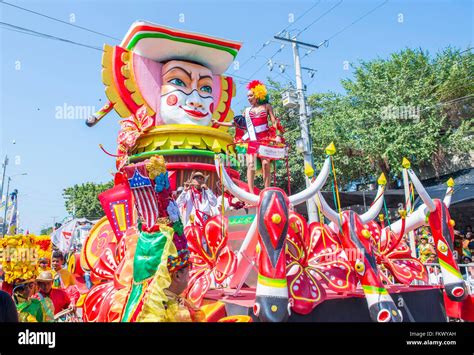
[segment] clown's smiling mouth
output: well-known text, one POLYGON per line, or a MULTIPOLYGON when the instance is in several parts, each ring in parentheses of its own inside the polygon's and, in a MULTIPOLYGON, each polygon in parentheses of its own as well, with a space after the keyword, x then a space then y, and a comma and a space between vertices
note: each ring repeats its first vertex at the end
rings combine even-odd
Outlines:
POLYGON ((199 111, 195 110, 190 110, 186 109, 181 106, 178 106, 183 110, 189 115, 196 119, 201 119, 207 116, 209 114, 207 113, 203 113, 199 111))

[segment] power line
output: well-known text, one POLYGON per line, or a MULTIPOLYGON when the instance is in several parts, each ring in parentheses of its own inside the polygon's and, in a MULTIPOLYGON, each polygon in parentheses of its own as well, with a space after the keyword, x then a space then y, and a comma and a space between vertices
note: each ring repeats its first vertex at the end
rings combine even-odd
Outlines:
POLYGON ((343 0, 340 0, 337 4, 332 7, 327 11, 317 18, 311 23, 298 33, 297 36, 298 36, 302 33, 308 29, 329 13, 340 5, 342 4, 343 0))
POLYGON ((25 34, 37 37, 44 38, 43 36, 39 35, 38 35, 24 31, 18 30, 11 28, 10 28, 6 26, 0 25, 0 28, 2 28, 10 31, 19 33, 24 34, 25 34))
POLYGON ((0 4, 2 4, 10 6, 21 10, 24 11, 38 15, 49 19, 55 21, 83 30, 106 37, 112 39, 119 41, 121 41, 121 39, 110 36, 101 32, 96 31, 82 26, 76 25, 72 23, 44 14, 13 4, 9 3, 5 1, 0 1, 0 4))
POLYGON ((385 0, 384 2, 378 5, 372 9, 355 20, 351 23, 332 35, 327 39, 324 41, 329 41, 331 40, 340 34, 345 31, 349 28, 357 23, 361 20, 369 15, 375 11, 379 8, 385 5, 388 1, 389 0, 385 0))
MULTIPOLYGON (((268 61, 274 58, 277 54, 281 52, 285 46, 284 44, 280 46, 280 47, 271 57, 267 59, 267 61, 260 66, 255 72, 250 75, 251 79, 253 77, 261 70, 267 65, 268 61)), ((319 2, 315 4, 309 9, 302 14, 302 15, 298 17, 294 23, 287 26, 282 30, 277 33, 281 34, 288 29, 288 28, 299 20, 311 10, 315 7, 321 2, 319 0, 319 2)), ((342 0, 339 3, 334 6, 328 11, 327 11, 322 15, 318 18, 318 20, 321 18, 325 16, 341 3, 342 3, 342 0)), ((236 104, 238 105, 244 100, 242 99, 236 104)), ((242 85, 243 84, 239 85, 237 89, 241 89, 242 85)), ((261 48, 255 55, 259 53, 263 48, 261 48)), ((249 60, 253 58, 254 57, 252 57, 243 64, 246 64, 249 60)), ((307 26, 307 28, 303 30, 303 31, 310 27, 307 26)), ((317 21, 313 21, 313 25, 315 22, 317 21)), ((301 30, 300 33, 302 32, 301 30)))
MULTIPOLYGON (((349 28, 357 23, 375 11, 379 8, 385 5, 388 1, 389 0, 385 0, 384 2, 378 5, 361 16, 340 30, 335 33, 325 40, 318 45, 318 46, 322 46, 323 45, 327 46, 330 40, 331 40, 348 29, 349 28)), ((307 56, 312 52, 308 51, 301 59, 305 58, 307 56)), ((341 3, 339 3, 335 5, 339 5, 341 3)), ((333 9, 334 7, 329 10, 329 11, 333 9)), ((305 29, 303 31, 307 29, 305 27, 305 29)))
POLYGON ((311 7, 305 11, 302 15, 298 16, 294 22, 289 24, 289 25, 279 32, 277 35, 284 33, 286 30, 297 22, 308 13, 318 5, 322 2, 320 1, 319 1, 316 3, 311 7))
POLYGON ((419 112, 423 112, 429 109, 434 108, 439 106, 443 106, 451 103, 455 103, 463 101, 472 97, 474 97, 474 94, 469 94, 471 95, 468 95, 450 100, 443 102, 441 102, 432 106, 427 107, 419 111, 419 112))
MULTIPOLYGON (((246 60, 245 59, 244 63, 239 66, 239 70, 249 62, 253 59, 255 59, 258 54, 267 46, 271 43, 276 43, 278 42, 271 40, 267 40, 269 41, 264 42, 257 52, 256 52, 246 60)), ((320 4, 321 0, 319 0, 319 1, 309 8, 301 15, 296 18, 294 22, 291 23, 278 33, 281 33, 285 31, 290 27, 296 23, 303 17, 318 5, 320 4)))
POLYGON ((18 26, 3 22, 0 22, 4 29, 22 33, 28 35, 30 35, 47 39, 55 40, 84 47, 100 51, 102 52, 101 48, 77 42, 60 37, 55 36, 32 30, 24 27, 18 26))

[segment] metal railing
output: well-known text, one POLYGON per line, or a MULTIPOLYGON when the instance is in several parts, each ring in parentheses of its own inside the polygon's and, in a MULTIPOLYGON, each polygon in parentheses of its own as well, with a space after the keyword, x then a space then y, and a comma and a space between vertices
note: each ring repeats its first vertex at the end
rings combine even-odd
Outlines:
MULTIPOLYGON (((442 285, 443 281, 441 269, 439 263, 426 263, 424 265, 428 274, 429 280, 427 285, 442 285)), ((468 286, 471 294, 474 294, 474 263, 467 264, 458 264, 461 274, 464 280, 468 286)), ((421 282, 416 283, 419 284, 426 284, 421 282)))

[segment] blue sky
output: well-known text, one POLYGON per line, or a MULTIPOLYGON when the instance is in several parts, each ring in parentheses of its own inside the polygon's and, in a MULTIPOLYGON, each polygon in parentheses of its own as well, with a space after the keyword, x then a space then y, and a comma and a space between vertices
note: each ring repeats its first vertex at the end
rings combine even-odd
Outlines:
MULTIPOLYGON (((100 75, 101 51, 13 32, 0 28, 1 68, 1 101, 0 118, 1 160, 7 152, 10 158, 7 176, 27 172, 27 176, 13 176, 12 188, 18 188, 22 228, 38 233, 41 228, 66 216, 62 194, 62 188, 87 181, 104 182, 111 180, 115 162, 99 150, 98 144, 102 143, 109 151, 115 151, 118 126, 116 113, 110 114, 94 128, 88 128, 81 119, 56 119, 57 108, 69 105, 100 108, 106 101, 100 75)), ((74 17, 75 24, 104 33, 113 37, 122 38, 133 21, 140 19, 164 25, 240 41, 244 44, 236 60, 243 63, 279 30, 288 26, 292 15, 295 19, 319 1, 177 1, 25 1, 9 0, 8 2, 67 21, 74 17)), ((415 48, 420 47, 433 53, 449 45, 464 49, 472 46, 473 32, 473 2, 464 0, 448 1, 390 1, 328 42, 330 46, 322 48, 303 59, 303 66, 319 70, 313 80, 306 73, 304 79, 308 86, 308 92, 341 91, 340 80, 351 76, 351 70, 344 70, 344 63, 383 57, 407 47, 415 48)), ((102 48, 103 43, 119 44, 113 40, 0 4, 0 21, 102 48)), ((301 41, 317 44, 330 37, 383 1, 354 1, 346 0, 300 35, 301 41)), ((237 71, 230 69, 227 74, 247 78, 275 53, 279 45, 272 42, 237 71)), ((322 1, 288 29, 301 30, 340 1, 322 1)), ((282 76, 276 68, 270 73, 265 65, 252 79, 266 80, 267 75, 283 82, 294 76, 294 67, 288 67, 282 76)), ((292 64, 291 48, 286 47, 273 58, 277 63, 292 64)), ((234 111, 240 111, 244 105, 245 90, 241 85, 233 106, 234 111)))

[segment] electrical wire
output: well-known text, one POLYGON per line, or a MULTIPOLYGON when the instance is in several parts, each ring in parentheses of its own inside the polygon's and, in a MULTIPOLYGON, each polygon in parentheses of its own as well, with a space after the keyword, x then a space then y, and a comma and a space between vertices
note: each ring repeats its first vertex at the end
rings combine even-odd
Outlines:
POLYGON ((10 30, 24 34, 33 36, 40 37, 47 39, 55 40, 84 47, 100 51, 102 52, 101 48, 90 45, 77 42, 67 39, 60 37, 55 36, 32 30, 24 27, 18 26, 8 23, 0 22, 0 26, 6 30, 10 30))
POLYGON ((121 39, 114 37, 111 36, 98 31, 93 30, 82 26, 76 25, 74 24, 51 16, 26 8, 4 1, 0 1, 0 4, 10 6, 26 12, 32 13, 39 16, 68 25, 79 29, 87 31, 91 33, 97 34, 105 37, 119 41, 121 41, 121 39))
POLYGON ((337 4, 332 7, 327 11, 317 18, 311 23, 298 33, 297 36, 298 36, 302 33, 308 29, 329 13, 332 12, 332 11, 343 3, 343 0, 340 0, 337 4))

